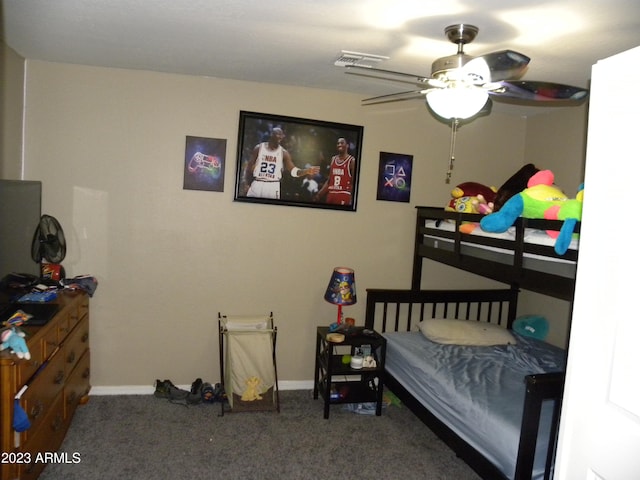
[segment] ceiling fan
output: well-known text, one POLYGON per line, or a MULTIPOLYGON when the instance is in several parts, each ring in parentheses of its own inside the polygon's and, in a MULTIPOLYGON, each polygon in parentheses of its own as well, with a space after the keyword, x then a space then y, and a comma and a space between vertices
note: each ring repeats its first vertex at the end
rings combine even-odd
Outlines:
POLYGON ((347 69, 346 73, 413 84, 417 89, 368 98, 362 101, 362 105, 369 105, 422 98, 426 99, 426 105, 439 119, 449 121, 452 127, 451 154, 446 180, 449 184, 454 158, 455 136, 461 121, 490 113, 493 100, 522 105, 556 105, 569 106, 581 104, 587 98, 588 90, 568 85, 542 81, 521 81, 531 58, 511 50, 503 50, 475 57, 466 54, 463 50, 464 46, 475 39, 479 31, 478 27, 468 24, 456 24, 445 27, 445 34, 451 42, 458 45, 457 54, 440 58, 433 62, 431 76, 426 76, 381 69, 369 65, 354 63, 345 65, 347 69))

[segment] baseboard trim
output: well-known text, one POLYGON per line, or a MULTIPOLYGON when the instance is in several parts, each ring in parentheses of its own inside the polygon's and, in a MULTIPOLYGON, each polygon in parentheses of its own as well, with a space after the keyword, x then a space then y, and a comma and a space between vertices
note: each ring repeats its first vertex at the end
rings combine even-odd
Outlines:
MULTIPOLYGON (((154 386, 128 385, 124 385, 122 386, 92 386, 90 393, 91 396, 124 395, 148 395, 154 393, 154 386)), ((309 390, 313 388, 313 381, 309 380, 305 380, 301 381, 279 381, 278 384, 279 390, 309 390)), ((191 385, 176 385, 180 388, 187 390, 191 389, 191 385)))

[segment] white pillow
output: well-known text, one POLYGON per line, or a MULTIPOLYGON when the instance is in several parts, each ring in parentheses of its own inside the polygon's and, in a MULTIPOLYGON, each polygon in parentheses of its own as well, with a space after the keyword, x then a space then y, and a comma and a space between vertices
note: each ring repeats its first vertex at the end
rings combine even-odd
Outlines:
POLYGON ((506 329, 496 325, 470 320, 438 319, 429 319, 422 321, 419 325, 420 331, 430 340, 436 343, 475 346, 507 345, 517 343, 515 337, 506 329))

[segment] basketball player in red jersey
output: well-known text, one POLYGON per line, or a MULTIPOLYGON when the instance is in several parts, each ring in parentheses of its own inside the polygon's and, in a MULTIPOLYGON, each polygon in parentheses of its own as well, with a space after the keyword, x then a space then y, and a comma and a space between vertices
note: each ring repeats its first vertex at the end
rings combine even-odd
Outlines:
POLYGON ((330 165, 329 176, 327 180, 317 194, 314 200, 318 201, 326 196, 325 203, 333 205, 351 205, 352 201, 352 183, 355 167, 356 158, 349 154, 347 141, 343 138, 339 138, 337 142, 337 154, 332 157, 330 165))

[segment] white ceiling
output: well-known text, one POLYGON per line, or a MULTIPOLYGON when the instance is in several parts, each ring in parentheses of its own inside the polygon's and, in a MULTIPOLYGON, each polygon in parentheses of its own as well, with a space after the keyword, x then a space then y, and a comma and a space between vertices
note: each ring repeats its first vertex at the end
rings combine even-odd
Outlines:
POLYGON ((640 44, 640 0, 633 0, 326 0, 1 0, 2 39, 24 58, 78 64, 135 69, 313 87, 358 93, 365 97, 412 89, 411 85, 347 75, 333 64, 343 49, 391 57, 377 67, 423 75, 430 75, 432 60, 456 53, 456 46, 446 39, 443 28, 454 23, 471 23, 481 28, 478 37, 464 49, 467 54, 476 55, 506 49, 518 51, 532 58, 524 80, 545 80, 588 88, 591 66, 598 60, 640 44))

